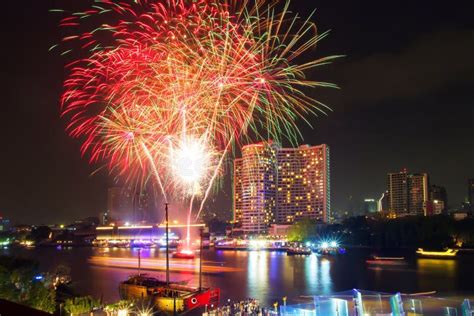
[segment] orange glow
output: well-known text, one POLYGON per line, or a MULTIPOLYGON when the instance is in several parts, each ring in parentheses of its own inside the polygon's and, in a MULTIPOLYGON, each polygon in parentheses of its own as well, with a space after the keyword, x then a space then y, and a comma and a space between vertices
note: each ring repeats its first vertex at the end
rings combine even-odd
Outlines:
MULTIPOLYGON (((138 264, 137 259, 135 258, 105 257, 94 256, 89 259, 90 263, 97 266, 132 269, 136 269, 138 264)), ((199 273, 199 260, 186 261, 170 259, 170 271, 175 272, 180 272, 199 273)), ((212 273, 235 272, 242 271, 241 268, 221 266, 219 262, 205 261, 202 268, 203 273, 212 273)), ((163 259, 149 259, 141 258, 141 270, 166 271, 166 261, 163 259)))
POLYGON ((418 254, 423 256, 446 257, 453 257, 457 255, 458 251, 458 250, 451 249, 449 248, 445 251, 444 252, 438 251, 425 251, 421 248, 417 248, 419 249, 415 252, 418 254))

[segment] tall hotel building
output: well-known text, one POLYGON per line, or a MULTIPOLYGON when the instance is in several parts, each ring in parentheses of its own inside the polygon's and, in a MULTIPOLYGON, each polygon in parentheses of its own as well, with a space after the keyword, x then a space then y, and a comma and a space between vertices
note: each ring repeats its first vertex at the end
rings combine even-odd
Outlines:
POLYGON ((301 218, 309 218, 328 223, 330 214, 330 186, 329 163, 329 149, 328 145, 312 146, 305 145, 297 148, 282 148, 270 142, 244 146, 242 150, 242 158, 234 160, 234 220, 241 225, 244 233, 263 233, 267 231, 270 224, 290 224, 301 218))
POLYGON ((428 191, 429 187, 428 182, 428 176, 426 173, 414 174, 408 174, 406 170, 404 170, 398 173, 388 173, 388 180, 389 204, 388 210, 395 215, 403 216, 404 215, 428 215, 427 210, 427 205, 429 201, 428 191))
POLYGON ((242 225, 244 232, 249 233, 265 233, 273 220, 275 208, 276 168, 276 154, 277 148, 273 144, 259 143, 242 147, 242 158, 234 160, 234 221, 242 225))

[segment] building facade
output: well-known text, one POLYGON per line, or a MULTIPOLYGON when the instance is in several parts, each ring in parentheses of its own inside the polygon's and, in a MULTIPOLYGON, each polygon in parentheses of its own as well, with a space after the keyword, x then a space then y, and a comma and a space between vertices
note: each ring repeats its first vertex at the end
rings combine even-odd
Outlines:
POLYGON ((435 185, 431 185, 430 187, 429 194, 429 199, 430 201, 433 205, 434 210, 434 214, 436 214, 447 213, 448 203, 447 191, 444 187, 435 185))
POLYGON ((291 223, 302 218, 310 218, 318 221, 325 222, 329 221, 330 198, 329 149, 328 145, 312 146, 304 145, 297 148, 280 148, 277 152, 277 187, 275 221, 280 224, 291 223))
POLYGON ((398 173, 389 173, 387 187, 389 199, 388 211, 395 214, 404 214, 408 213, 408 195, 407 178, 407 174, 406 169, 398 173))
POLYGON ((248 145, 242 148, 242 158, 237 160, 234 166, 234 218, 236 222, 242 226, 244 233, 255 233, 260 234, 267 233, 269 225, 273 222, 275 206, 276 170, 276 148, 273 144, 261 143, 248 145))
POLYGON ((108 189, 107 196, 107 210, 104 214, 107 218, 107 222, 143 222, 149 220, 150 211, 151 207, 150 198, 146 191, 139 191, 135 192, 130 189, 121 187, 112 187, 108 189))
POLYGON ((427 203, 429 202, 428 189, 428 175, 424 173, 419 174, 408 174, 408 212, 411 215, 429 215, 427 212, 427 203))
POLYGON ((406 170, 404 170, 398 173, 388 173, 388 186, 389 204, 388 211, 396 216, 413 215, 428 215, 429 199, 429 191, 428 176, 426 173, 408 174, 406 170))
POLYGON ((233 215, 233 222, 238 225, 242 223, 243 215, 242 213, 243 209, 243 198, 242 175, 243 159, 241 158, 234 159, 233 174, 233 210, 234 208, 233 215))
POLYGON ((363 203, 363 207, 362 207, 364 214, 374 214, 378 212, 378 201, 377 201, 374 199, 370 198, 366 198, 363 203))
POLYGON ((234 221, 237 225, 241 225, 244 233, 249 234, 267 233, 270 224, 290 224, 301 218, 309 218, 328 223, 330 219, 330 185, 329 162, 329 149, 328 145, 312 146, 301 146, 297 148, 282 148, 270 142, 247 145, 242 148, 242 157, 234 161, 233 193, 234 197, 234 221))

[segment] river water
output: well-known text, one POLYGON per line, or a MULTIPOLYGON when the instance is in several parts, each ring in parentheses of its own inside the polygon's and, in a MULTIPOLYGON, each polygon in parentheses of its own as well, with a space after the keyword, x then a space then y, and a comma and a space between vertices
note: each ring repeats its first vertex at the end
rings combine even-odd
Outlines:
MULTIPOLYGON (((222 267, 226 272, 218 273, 212 272, 203 275, 203 284, 220 288, 222 300, 253 298, 258 299, 268 306, 285 296, 291 301, 297 301, 300 296, 322 295, 349 290, 355 288, 374 291, 411 293, 437 291, 440 296, 457 297, 465 297, 474 295, 474 256, 459 256, 455 259, 442 260, 416 258, 409 253, 393 253, 389 255, 403 255, 407 257, 407 264, 403 266, 370 267, 364 262, 374 251, 363 249, 348 250, 346 254, 338 257, 321 257, 314 254, 310 256, 289 256, 281 252, 251 251, 222 251, 210 249, 204 252, 204 266, 222 267)), ((119 299, 118 283, 137 271, 132 264, 129 269, 106 266, 91 265, 90 258, 136 258, 138 250, 131 249, 71 248, 67 249, 45 248, 21 249, 2 249, 3 254, 11 254, 32 258, 39 261, 42 270, 51 270, 60 265, 70 266, 74 289, 81 294, 88 294, 110 303, 119 299)), ((198 285, 198 274, 188 272, 171 272, 171 279, 177 281, 187 280, 191 285, 198 285)), ((141 257, 146 261, 164 257, 164 251, 156 249, 143 249, 141 257)), ((146 271, 149 275, 164 278, 164 271, 146 271)), ((198 260, 183 261, 189 265, 198 264, 198 260)))

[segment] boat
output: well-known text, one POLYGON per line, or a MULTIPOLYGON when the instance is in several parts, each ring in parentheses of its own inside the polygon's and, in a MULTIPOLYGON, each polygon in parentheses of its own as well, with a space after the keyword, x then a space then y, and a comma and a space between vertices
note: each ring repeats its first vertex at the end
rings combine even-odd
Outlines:
POLYGON ((197 308, 203 308, 206 306, 217 306, 220 298, 220 290, 217 288, 196 288, 188 286, 184 282, 178 283, 167 283, 164 281, 144 275, 134 275, 127 280, 120 283, 119 288, 120 298, 130 300, 143 300, 148 301, 160 311, 171 313, 177 312, 178 313, 187 312, 197 308))
MULTIPOLYGON (((119 284, 119 292, 122 299, 133 300, 146 300, 161 312, 177 314, 178 313, 184 313, 199 308, 203 309, 207 306, 216 306, 219 304, 220 292, 219 288, 202 287, 202 251, 203 247, 202 240, 202 232, 201 230, 200 249, 199 274, 199 285, 197 288, 188 286, 184 283, 170 282, 169 265, 168 204, 165 204, 166 240, 166 280, 164 281, 141 274, 141 252, 140 247, 138 253, 138 275, 133 276, 119 284)), ((194 259, 194 253, 190 250, 183 250, 176 252, 176 256, 192 256, 194 259)))
POLYGON ((194 259, 195 257, 195 253, 191 250, 179 250, 177 251, 172 253, 172 257, 174 258, 181 259, 194 259))
POLYGON ((331 241, 323 241, 316 245, 315 249, 314 249, 316 253, 322 256, 334 256, 341 255, 346 253, 346 249, 340 246, 338 241, 337 243, 336 239, 331 241))
POLYGON ((456 257, 459 250, 457 249, 448 248, 444 251, 427 251, 422 248, 418 248, 416 252, 417 256, 425 258, 430 258, 447 259, 456 257))
POLYGON ((300 247, 291 247, 287 249, 287 255, 311 255, 312 253, 311 249, 310 248, 300 247))
POLYGON ((405 257, 386 257, 374 256, 370 259, 366 260, 366 263, 370 265, 404 265, 406 264, 405 257))

